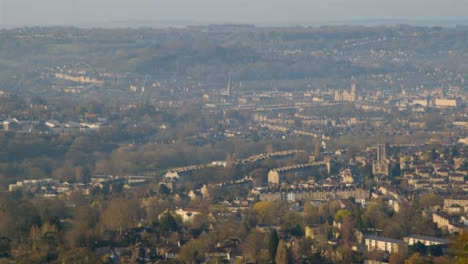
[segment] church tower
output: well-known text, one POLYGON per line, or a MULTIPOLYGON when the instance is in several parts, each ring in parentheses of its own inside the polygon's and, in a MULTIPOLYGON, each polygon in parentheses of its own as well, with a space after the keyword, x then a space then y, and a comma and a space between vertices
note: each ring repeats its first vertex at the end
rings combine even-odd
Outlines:
POLYGON ((356 87, 356 83, 354 77, 351 80, 351 91, 350 96, 351 101, 356 101, 357 99, 356 87))
POLYGON ((356 94, 356 83, 354 77, 351 79, 351 92, 354 94, 356 94))
POLYGON ((389 174, 389 161, 386 156, 386 143, 384 142, 379 142, 377 145, 377 157, 376 161, 373 162, 372 170, 374 175, 379 175, 388 176, 389 174))

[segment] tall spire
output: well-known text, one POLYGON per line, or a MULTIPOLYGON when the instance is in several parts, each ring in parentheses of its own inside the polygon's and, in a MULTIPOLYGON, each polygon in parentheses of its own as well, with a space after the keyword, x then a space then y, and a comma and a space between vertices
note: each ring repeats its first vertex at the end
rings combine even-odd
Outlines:
POLYGON ((227 91, 227 96, 231 96, 231 77, 229 73, 228 78, 227 90, 226 93, 227 91))
POLYGON ((377 161, 380 161, 380 157, 381 159, 380 155, 381 151, 380 150, 380 145, 378 142, 377 147, 377 161))
POLYGON ((354 76, 351 78, 351 92, 355 93, 356 91, 356 84, 354 76))
POLYGON ((387 159, 386 154, 386 145, 385 141, 381 142, 378 142, 377 147, 377 162, 384 161, 387 159))
POLYGON ((386 158, 386 143, 385 140, 382 144, 382 160, 386 160, 387 156, 386 158))

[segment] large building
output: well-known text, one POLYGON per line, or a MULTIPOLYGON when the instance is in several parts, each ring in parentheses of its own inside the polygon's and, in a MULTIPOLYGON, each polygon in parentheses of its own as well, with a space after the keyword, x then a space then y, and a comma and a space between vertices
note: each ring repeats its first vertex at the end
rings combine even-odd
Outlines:
POLYGON ((446 211, 450 210, 448 209, 454 206, 459 206, 457 207, 463 208, 463 212, 468 212, 468 199, 444 199, 444 203, 443 207, 445 211, 446 211))
POLYGON ((464 230, 465 229, 458 224, 454 223, 455 222, 451 216, 443 212, 435 212, 432 214, 433 218, 433 222, 436 224, 437 228, 448 231, 450 234, 459 233, 463 232, 464 230))
POLYGON ((8 131, 20 131, 22 126, 21 127, 21 123, 16 119, 10 118, 8 119, 3 121, 3 130, 8 131))
POLYGON ((296 179, 306 179, 315 175, 318 173, 323 172, 330 173, 330 163, 308 163, 306 164, 302 164, 273 169, 269 171, 268 176, 268 183, 271 185, 280 185, 284 180, 286 178, 295 180, 296 179))
POLYGON ((399 240, 382 237, 372 236, 370 236, 365 238, 365 244, 368 251, 382 251, 387 252, 391 254, 400 252, 404 246, 405 246, 403 241, 399 240))
POLYGON ((262 190, 259 194, 259 199, 262 201, 279 201, 283 200, 292 202, 297 201, 313 200, 324 201, 342 199, 347 199, 353 197, 356 201, 361 203, 368 199, 370 195, 369 192, 360 187, 354 186, 319 186, 311 188, 302 188, 298 189, 282 190, 278 188, 274 188, 262 190))
POLYGON ((389 174, 389 161, 386 156, 386 144, 384 143, 379 143, 377 146, 377 160, 373 162, 372 170, 374 175, 388 176, 389 174))
POLYGON ((460 105, 460 101, 456 99, 451 99, 438 98, 434 99, 434 105, 439 108, 440 108, 456 107, 460 105))
POLYGON ((426 246, 442 245, 446 245, 450 243, 448 239, 433 237, 418 235, 409 235, 402 240, 409 245, 413 245, 419 243, 420 243, 426 246))
POLYGON ((353 102, 357 100, 356 88, 356 84, 354 79, 352 79, 351 84, 351 90, 349 91, 346 90, 342 91, 335 91, 335 101, 342 102, 353 102))

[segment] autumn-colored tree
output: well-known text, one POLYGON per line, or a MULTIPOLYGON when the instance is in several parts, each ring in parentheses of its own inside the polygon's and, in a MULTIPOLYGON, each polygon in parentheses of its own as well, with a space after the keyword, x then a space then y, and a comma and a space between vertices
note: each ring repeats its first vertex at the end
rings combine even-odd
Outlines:
POLYGON ((66 234, 66 241, 69 247, 83 247, 90 246, 96 238, 97 234, 97 224, 99 220, 99 215, 98 211, 93 208, 86 206, 76 208, 73 219, 71 227, 66 234))
POLYGON ((0 225, 0 237, 9 237, 12 233, 14 230, 13 231, 11 227, 14 225, 14 219, 9 212, 4 212, 0 211, 0 220, 1 218, 0 225))
POLYGON ((158 220, 159 215, 169 208, 170 204, 169 205, 169 201, 160 199, 161 198, 155 197, 149 197, 151 198, 143 199, 142 201, 142 205, 145 211, 147 220, 150 224, 158 220))
POLYGON ((272 216, 273 216, 273 212, 275 209, 275 208, 272 202, 264 201, 254 204, 253 209, 257 216, 258 222, 263 223, 270 221, 272 216))
POLYGON ((334 220, 336 221, 340 221, 340 222, 342 221, 346 218, 351 215, 351 212, 348 210, 344 209, 340 209, 334 216, 334 220))
POLYGON ((321 148, 322 148, 320 140, 317 139, 315 142, 314 147, 314 156, 318 158, 319 157, 320 157, 321 152, 321 148))
POLYGON ((35 225, 31 228, 30 233, 29 239, 31 246, 30 253, 30 257, 32 262, 40 262, 45 260, 49 255, 53 254, 57 247, 59 243, 57 228, 55 226, 45 223, 40 227, 35 225))
POLYGON ((414 253, 410 258, 405 261, 405 264, 425 264, 430 263, 430 262, 429 258, 422 256, 418 253, 414 253))
POLYGON ((452 248, 457 261, 457 263, 462 264, 468 263, 468 232, 463 232, 458 235, 455 238, 453 242, 452 248))
POLYGON ((276 254, 275 261, 276 264, 289 264, 289 254, 284 241, 283 240, 279 240, 281 241, 279 242, 276 254))
POLYGON ((198 239, 196 240, 192 240, 187 243, 183 246, 182 247, 179 253, 179 259, 184 263, 199 263, 203 260, 204 260, 206 252, 209 250, 207 241, 201 240, 202 239, 198 239))
POLYGON ((354 221, 351 215, 349 215, 343 218, 340 232, 342 243, 348 245, 349 247, 354 240, 354 221))
POLYGON ((85 167, 80 166, 76 166, 78 167, 75 167, 75 181, 83 183, 85 183, 89 182, 90 178, 91 178, 91 174, 89 169, 85 167))
POLYGON ((118 230, 121 235, 124 229, 136 226, 136 225, 141 217, 141 209, 139 204, 137 200, 118 198, 112 200, 108 206, 104 211, 102 217, 102 223, 105 229, 114 230, 118 230))
POLYGON ((83 263, 81 264, 89 263, 93 263, 98 264, 102 263, 98 256, 95 255, 90 249, 86 248, 75 248, 66 251, 60 254, 59 259, 60 263, 64 264, 73 263, 83 263))
POLYGON ((168 232, 177 231, 178 227, 178 224, 176 220, 173 215, 169 213, 165 213, 161 218, 159 222, 159 226, 162 232, 168 232))
POLYGON ((443 256, 435 257, 433 259, 434 264, 449 264, 456 263, 455 258, 454 260, 453 256, 447 255, 443 256))
POLYGON ((406 256, 402 252, 398 252, 390 255, 389 264, 404 264, 405 262, 406 256))
POLYGON ((248 235, 243 242, 241 246, 243 254, 246 258, 252 261, 260 260, 261 256, 261 251, 265 249, 266 249, 265 234, 255 230, 252 230, 248 235))
POLYGON ((442 206, 443 204, 443 199, 438 195, 434 193, 432 193, 422 194, 418 201, 421 208, 426 209, 436 206, 442 206))

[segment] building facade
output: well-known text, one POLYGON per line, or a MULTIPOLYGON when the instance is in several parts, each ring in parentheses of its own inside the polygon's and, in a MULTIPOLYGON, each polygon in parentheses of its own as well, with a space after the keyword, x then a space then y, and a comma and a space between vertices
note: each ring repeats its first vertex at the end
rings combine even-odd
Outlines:
POLYGON ((268 176, 268 183, 271 185, 279 185, 283 182, 286 177, 293 179, 300 178, 305 178, 310 177, 318 173, 323 172, 330 173, 330 163, 308 163, 306 164, 302 164, 273 169, 269 171, 268 176))
POLYGON ((365 238, 365 244, 368 251, 383 251, 392 254, 400 252, 403 249, 404 245, 403 241, 399 240, 382 237, 372 236, 370 236, 365 238))
POLYGON ((373 162, 372 170, 374 175, 379 175, 388 176, 389 174, 389 161, 386 156, 386 144, 384 143, 379 143, 377 146, 377 160, 373 162))

